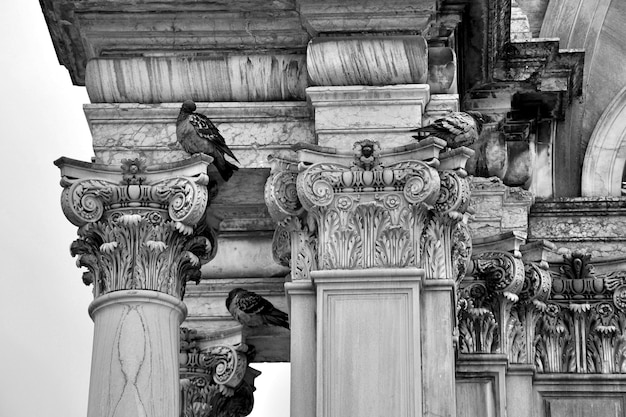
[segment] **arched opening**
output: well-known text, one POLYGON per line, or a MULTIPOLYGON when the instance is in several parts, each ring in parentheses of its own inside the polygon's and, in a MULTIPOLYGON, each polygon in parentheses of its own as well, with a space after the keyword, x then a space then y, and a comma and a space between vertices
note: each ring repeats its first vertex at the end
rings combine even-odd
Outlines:
POLYGON ((617 95, 611 102, 600 118, 591 136, 585 155, 582 176, 582 196, 621 196, 623 177, 626 160, 626 86, 617 95))

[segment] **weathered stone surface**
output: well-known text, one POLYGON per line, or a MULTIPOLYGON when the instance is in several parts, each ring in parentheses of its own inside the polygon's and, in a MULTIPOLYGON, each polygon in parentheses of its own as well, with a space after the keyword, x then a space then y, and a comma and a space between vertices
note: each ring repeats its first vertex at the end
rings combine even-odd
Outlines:
POLYGON ((355 0, 343 1, 333 1, 323 0, 307 1, 297 0, 299 9, 304 25, 311 34, 338 32, 359 33, 371 31, 399 32, 404 31, 412 33, 426 29, 431 20, 436 9, 436 2, 432 0, 421 0, 415 1, 395 0, 382 3, 370 0, 366 1, 355 0))
POLYGON ((531 34, 531 37, 536 38, 540 37, 540 32, 548 5, 550 1, 548 0, 515 0, 518 6, 527 17, 531 34))
POLYGON ((63 0, 59 1, 45 1, 42 5, 48 24, 53 28, 52 35, 61 63, 69 69, 75 84, 84 85, 85 65, 90 59, 107 56, 174 56, 225 55, 236 50, 238 54, 264 54, 269 50, 304 53, 309 36, 303 27, 294 2, 289 0, 260 3, 256 1, 230 2, 199 2, 190 0, 180 1, 145 2, 126 0, 111 2, 63 0))
POLYGON ((457 83, 456 56, 452 48, 444 47, 430 47, 428 50, 428 83, 430 87, 431 94, 444 94, 448 93, 453 94, 457 92, 457 83))
POLYGON ((582 197, 578 198, 565 198, 549 201, 538 201, 532 208, 529 225, 529 239, 546 239, 555 243, 559 248, 568 249, 572 251, 582 250, 591 254, 595 257, 613 257, 626 255, 626 237, 623 232, 626 228, 626 199, 617 197, 582 197))
MULTIPOLYGON (((118 166, 124 158, 134 158, 138 156, 145 158, 149 164, 181 160, 189 156, 180 147, 176 140, 175 121, 180 108, 180 104, 169 103, 157 105, 131 104, 97 104, 85 105, 85 111, 93 137, 96 162, 118 166)), ((267 158, 269 154, 287 150, 291 144, 301 142, 313 142, 314 138, 310 111, 305 102, 268 102, 264 103, 198 103, 198 111, 206 115, 214 121, 243 167, 269 167, 267 158)))
POLYGON ((88 61, 86 73, 86 88, 92 103, 162 103, 183 101, 190 98, 198 102, 246 101, 246 102, 292 100, 305 100, 304 91, 307 85, 307 73, 304 55, 268 55, 233 55, 218 57, 144 57, 122 58, 99 58, 88 61))
POLYGON ((475 177, 471 179, 472 189, 470 207, 474 214, 470 226, 473 238, 497 235, 504 232, 515 231, 526 232, 528 225, 528 214, 534 199, 531 193, 519 188, 507 187, 497 177, 487 178, 481 178, 475 177))
POLYGON ((310 87, 306 90, 315 111, 315 131, 319 145, 341 149, 351 149, 354 142, 366 139, 379 141, 383 149, 415 142, 409 131, 422 125, 421 117, 429 97, 429 87, 425 84, 414 84, 379 87, 357 86, 335 87, 310 87))
POLYGON ((313 85, 324 86, 337 86, 370 85, 377 86, 399 84, 422 84, 427 82, 428 76, 428 51, 426 40, 420 36, 365 36, 361 37, 330 37, 316 38, 311 41, 307 49, 307 68, 313 85))

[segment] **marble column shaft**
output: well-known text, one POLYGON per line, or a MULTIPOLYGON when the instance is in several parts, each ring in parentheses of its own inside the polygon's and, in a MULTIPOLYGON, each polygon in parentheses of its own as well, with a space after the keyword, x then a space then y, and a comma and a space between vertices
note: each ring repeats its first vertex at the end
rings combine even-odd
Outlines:
POLYGON ((71 254, 77 257, 77 266, 87 268, 82 282, 93 285, 94 300, 88 309, 94 323, 94 342, 89 394, 88 417, 176 417, 180 411, 179 366, 179 326, 186 316, 188 310, 182 301, 187 280, 199 280, 201 264, 210 260, 216 254, 215 233, 204 222, 208 199, 208 184, 207 167, 211 161, 210 157, 196 157, 179 163, 150 167, 150 173, 141 159, 124 160, 121 169, 62 158, 55 163, 61 170, 63 191, 61 201, 64 214, 78 229, 79 238, 71 244, 71 254))

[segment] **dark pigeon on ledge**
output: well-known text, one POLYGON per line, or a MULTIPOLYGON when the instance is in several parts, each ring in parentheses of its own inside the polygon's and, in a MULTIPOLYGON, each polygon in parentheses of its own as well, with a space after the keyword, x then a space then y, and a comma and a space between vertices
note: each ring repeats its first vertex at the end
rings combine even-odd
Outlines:
POLYGON ((487 122, 489 118, 479 112, 473 111, 465 112, 452 112, 445 116, 436 120, 428 125, 411 131, 419 133, 413 137, 419 141, 429 136, 434 136, 446 140, 448 148, 453 149, 464 146, 468 147, 477 141, 482 131, 483 124, 487 122))
POLYGON ((226 306, 231 315, 240 323, 245 326, 252 327, 257 327, 261 325, 271 325, 280 326, 289 329, 288 316, 287 314, 275 308, 269 301, 255 293, 241 288, 237 288, 230 291, 226 300, 226 306))
POLYGON ((227 146, 223 137, 219 131, 209 118, 204 115, 199 113, 195 113, 196 105, 192 100, 186 100, 182 105, 176 123, 176 130, 177 140, 185 151, 191 154, 203 153, 214 157, 214 165, 220 174, 224 181, 228 181, 238 167, 225 159, 225 154, 239 162, 231 150, 227 146))

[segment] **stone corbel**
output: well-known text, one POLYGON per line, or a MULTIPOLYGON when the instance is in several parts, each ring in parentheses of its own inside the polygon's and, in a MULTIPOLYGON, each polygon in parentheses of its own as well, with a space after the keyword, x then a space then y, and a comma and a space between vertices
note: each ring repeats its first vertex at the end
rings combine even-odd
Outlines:
POLYGON ((251 413, 253 405, 254 378, 261 373, 247 366, 254 353, 246 352, 245 344, 235 347, 218 345, 204 350, 199 349, 196 340, 198 335, 194 329, 180 328, 181 348, 179 357, 180 365, 181 391, 181 408, 180 417, 242 417, 251 413))

